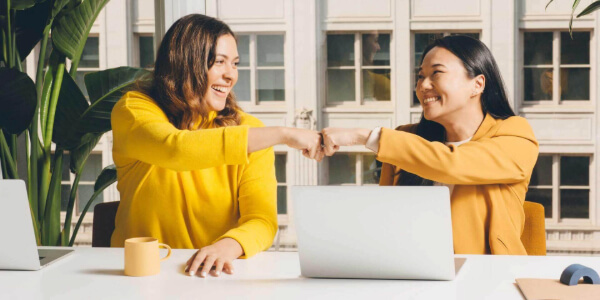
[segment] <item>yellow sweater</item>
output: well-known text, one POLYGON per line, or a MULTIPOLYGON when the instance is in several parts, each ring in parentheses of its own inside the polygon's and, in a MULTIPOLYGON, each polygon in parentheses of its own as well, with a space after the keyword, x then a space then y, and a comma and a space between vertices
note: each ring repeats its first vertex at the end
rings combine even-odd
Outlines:
POLYGON ((208 124, 197 130, 180 130, 173 126, 158 105, 150 97, 138 92, 128 92, 117 103, 112 111, 111 120, 113 132, 113 157, 117 170, 118 184, 121 200, 116 217, 115 228, 111 241, 112 247, 123 247, 125 239, 133 237, 152 236, 174 248, 200 248, 211 244, 223 238, 233 238, 241 244, 246 258, 268 248, 271 245, 277 230, 276 197, 276 181, 274 167, 274 153, 272 147, 247 155, 248 128, 265 126, 255 117, 242 112, 242 124, 238 126, 211 128, 216 112, 210 115, 208 124))
POLYGON ((430 142, 412 133, 416 132, 416 124, 401 126, 396 130, 382 129, 377 159, 383 162, 380 185, 395 185, 399 179, 398 172, 402 169, 427 179, 455 186, 451 196, 451 207, 454 247, 455 253, 464 254, 502 254, 523 255, 527 254, 520 238, 523 230, 525 217, 523 206, 531 175, 538 156, 538 143, 528 122, 522 117, 511 117, 504 120, 495 119, 488 114, 471 140, 459 147, 445 145, 439 142, 430 142))

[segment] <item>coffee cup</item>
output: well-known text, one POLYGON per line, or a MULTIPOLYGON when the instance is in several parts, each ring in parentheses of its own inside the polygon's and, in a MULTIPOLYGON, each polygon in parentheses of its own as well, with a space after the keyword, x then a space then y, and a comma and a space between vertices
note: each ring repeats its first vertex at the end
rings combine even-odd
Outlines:
POLYGON ((158 242, 157 238, 147 237, 138 237, 136 238, 130 238, 125 240, 124 253, 125 258, 124 269, 125 275, 132 276, 148 276, 158 274, 160 271, 160 263, 170 257, 171 253, 171 249, 168 245, 158 242), (160 247, 168 249, 168 253, 165 257, 161 258, 159 252, 160 247))

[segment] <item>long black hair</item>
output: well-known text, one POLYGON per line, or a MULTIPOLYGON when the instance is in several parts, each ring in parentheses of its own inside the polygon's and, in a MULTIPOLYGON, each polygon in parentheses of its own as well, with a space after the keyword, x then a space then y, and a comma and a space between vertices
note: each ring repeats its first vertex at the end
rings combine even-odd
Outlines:
MULTIPOLYGON (((421 58, 421 65, 426 54, 435 47, 441 47, 451 52, 461 60, 470 79, 480 75, 484 75, 486 81, 484 90, 481 96, 481 105, 484 115, 489 114, 496 119, 506 119, 515 115, 508 101, 503 81, 500 74, 498 67, 489 49, 479 40, 463 35, 453 35, 434 40, 431 44, 426 47, 421 58)), ((445 129, 441 124, 425 119, 423 113, 420 121, 417 125, 416 134, 430 141, 446 142, 446 136, 445 129)), ((401 169, 399 181, 396 185, 433 185, 433 181, 418 176, 401 169)))

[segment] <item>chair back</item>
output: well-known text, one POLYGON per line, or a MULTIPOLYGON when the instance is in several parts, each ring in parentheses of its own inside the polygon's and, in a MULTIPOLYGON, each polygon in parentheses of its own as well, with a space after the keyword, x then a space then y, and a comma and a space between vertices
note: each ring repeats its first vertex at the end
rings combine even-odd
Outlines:
POLYGON ((95 206, 94 211, 93 221, 92 238, 92 247, 110 247, 111 237, 113 232, 115 228, 115 218, 120 201, 115 202, 110 202, 100 203, 95 206))
POLYGON ((521 238, 522 243, 523 243, 528 255, 546 255, 546 242, 545 219, 544 206, 534 202, 524 201, 525 222, 524 229, 521 238))

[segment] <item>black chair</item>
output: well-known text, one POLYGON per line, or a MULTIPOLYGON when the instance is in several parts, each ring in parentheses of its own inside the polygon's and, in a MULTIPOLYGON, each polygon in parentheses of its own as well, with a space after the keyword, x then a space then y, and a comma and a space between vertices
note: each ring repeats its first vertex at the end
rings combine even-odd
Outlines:
POLYGON ((111 237, 113 232, 115 228, 115 218, 120 201, 100 203, 95 206, 94 210, 92 236, 92 247, 110 247, 111 237))

